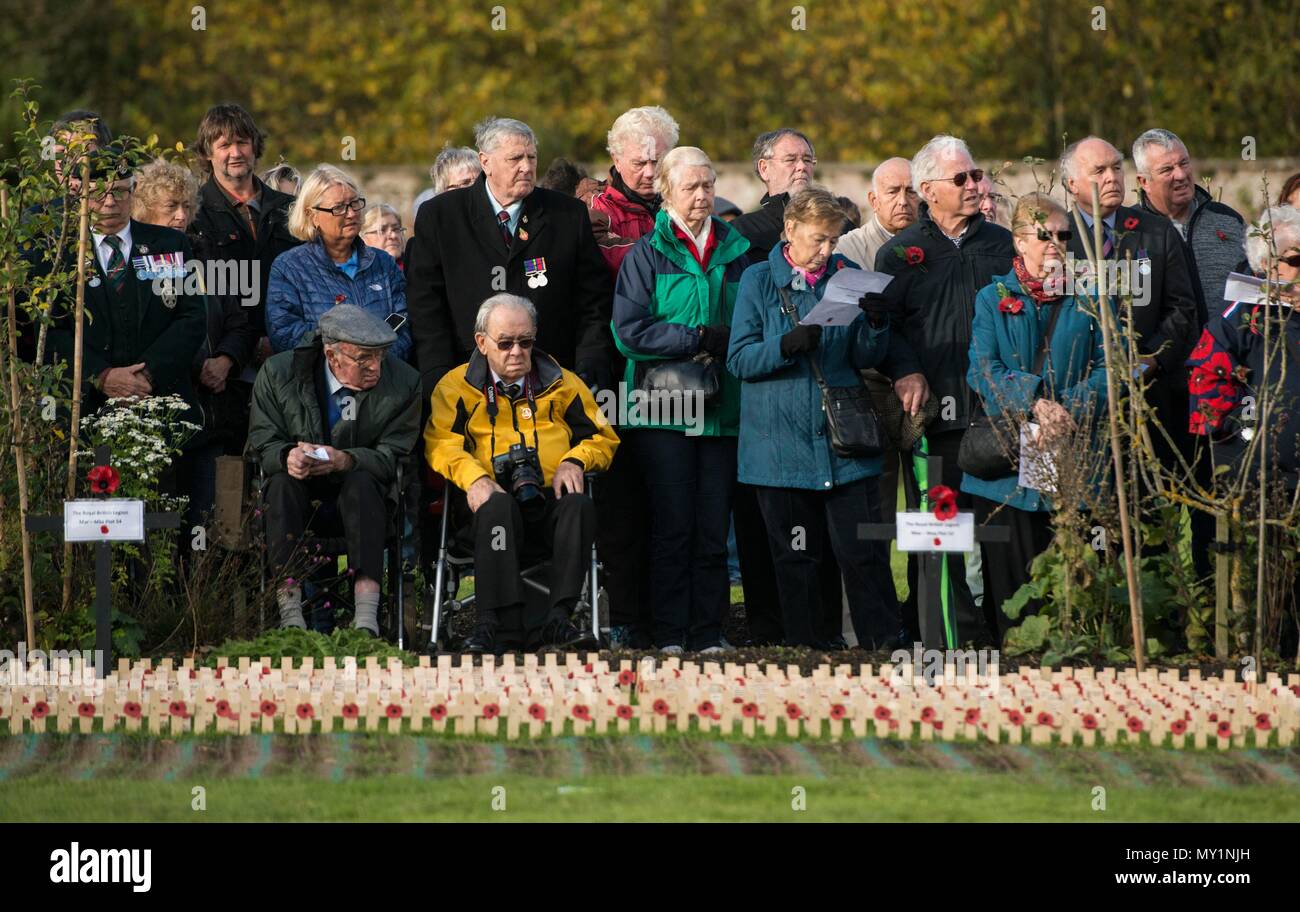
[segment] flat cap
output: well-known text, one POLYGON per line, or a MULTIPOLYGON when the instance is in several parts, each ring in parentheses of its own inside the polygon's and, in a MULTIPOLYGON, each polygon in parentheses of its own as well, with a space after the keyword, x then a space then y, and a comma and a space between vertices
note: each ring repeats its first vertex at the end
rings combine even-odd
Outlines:
POLYGON ((334 306, 320 318, 318 326, 321 339, 345 342, 369 348, 390 346, 397 341, 397 335, 385 321, 357 305, 342 303, 334 306))

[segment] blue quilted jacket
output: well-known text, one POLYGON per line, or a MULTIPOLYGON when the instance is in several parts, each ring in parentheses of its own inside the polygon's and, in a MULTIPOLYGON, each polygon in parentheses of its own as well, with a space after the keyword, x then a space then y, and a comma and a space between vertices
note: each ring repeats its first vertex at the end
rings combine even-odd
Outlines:
POLYGON ((841 268, 857 268, 852 262, 835 253, 814 289, 792 289, 793 272, 783 256, 784 244, 776 244, 766 262, 751 265, 742 276, 731 330, 727 366, 742 382, 737 479, 748 484, 800 489, 822 490, 881 474, 881 458, 846 458, 834 455, 827 437, 820 390, 809 366, 809 357, 817 357, 827 385, 850 386, 861 382, 857 371, 877 365, 888 350, 888 326, 873 329, 861 314, 848 327, 824 327, 817 350, 785 359, 780 352, 780 338, 793 327, 781 308, 780 286, 790 288, 792 301, 801 318, 821 299, 831 276, 841 268))
MULTIPOLYGON (((345 302, 359 306, 383 318, 395 313, 407 315, 405 279, 395 260, 385 251, 367 246, 358 238, 353 249, 358 250, 359 263, 355 278, 351 278, 334 263, 319 240, 306 243, 280 254, 274 261, 270 272, 266 313, 267 330, 273 350, 279 352, 293 350, 318 324, 320 317, 338 303, 345 302)), ((399 359, 406 360, 412 345, 409 324, 398 331, 398 340, 389 351, 399 359)))

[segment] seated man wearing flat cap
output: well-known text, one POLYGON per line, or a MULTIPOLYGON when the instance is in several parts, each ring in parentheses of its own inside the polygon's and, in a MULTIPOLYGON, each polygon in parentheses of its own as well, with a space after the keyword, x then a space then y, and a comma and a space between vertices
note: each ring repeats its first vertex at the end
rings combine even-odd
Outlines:
MULTIPOLYGON (((347 544, 348 569, 353 576, 356 611, 354 626, 378 635, 378 609, 386 530, 396 504, 387 502, 399 460, 412 451, 419 433, 420 375, 413 367, 387 353, 398 336, 383 320, 357 306, 339 303, 321 317, 316 331, 307 335, 295 349, 272 356, 257 375, 252 398, 249 444, 266 473, 265 497, 267 544, 272 564, 282 575, 295 557, 318 501, 324 519, 342 527, 347 544)), ((281 626, 305 628, 301 586, 288 579, 277 589, 281 626)))
POLYGON ((443 375, 432 395, 432 414, 423 434, 428 465, 467 495, 474 543, 477 625, 464 647, 468 653, 496 652, 498 641, 519 640, 526 648, 538 645, 577 646, 587 638, 569 621, 582 587, 596 529, 595 507, 590 497, 582 496, 585 472, 607 470, 620 440, 597 406, 588 385, 535 346, 538 314, 531 300, 505 292, 489 297, 478 309, 474 334, 476 349, 467 363, 443 375), (519 577, 528 553, 551 559, 548 611, 544 617, 525 617, 524 586, 519 577))

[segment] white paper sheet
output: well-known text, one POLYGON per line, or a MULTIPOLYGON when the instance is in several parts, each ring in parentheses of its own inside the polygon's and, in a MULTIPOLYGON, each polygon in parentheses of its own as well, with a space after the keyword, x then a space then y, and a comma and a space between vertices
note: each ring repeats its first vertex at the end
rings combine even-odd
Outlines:
POLYGON ((799 322, 808 325, 816 324, 826 326, 848 326, 861 312, 857 302, 864 294, 883 291, 893 279, 891 275, 858 269, 845 268, 834 273, 829 281, 821 301, 799 322))

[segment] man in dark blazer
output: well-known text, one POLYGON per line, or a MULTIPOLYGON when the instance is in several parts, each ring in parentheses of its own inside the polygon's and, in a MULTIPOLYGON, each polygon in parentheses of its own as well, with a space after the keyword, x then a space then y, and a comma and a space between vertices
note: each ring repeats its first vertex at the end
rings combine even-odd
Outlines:
POLYGON ((539 314, 537 344, 588 383, 608 387, 612 382, 610 330, 612 287, 608 270, 596 244, 585 204, 569 196, 536 186, 537 143, 529 126, 517 120, 491 117, 476 128, 476 142, 484 172, 471 186, 442 193, 420 206, 407 256, 407 299, 426 405, 437 381, 450 369, 467 361, 474 348, 474 322, 479 305, 494 294, 508 292, 531 299, 539 314))
MULTIPOLYGON (((192 252, 185 235, 173 229, 135 221, 129 217, 133 180, 124 163, 95 170, 96 185, 89 200, 92 219, 89 241, 92 255, 85 293, 82 356, 82 414, 92 413, 113 397, 179 395, 191 405, 191 413, 181 417, 202 426, 191 381, 192 363, 204 339, 206 313, 202 294, 186 294, 187 283, 154 277, 166 269, 182 268, 192 252)), ((75 357, 75 314, 70 296, 59 301, 48 339, 51 356, 68 362, 68 377, 75 357)))
MULTIPOLYGON (((1187 409, 1188 398, 1185 362, 1196 341, 1199 330, 1196 295, 1184 243, 1170 220, 1154 212, 1122 205, 1125 193, 1123 155, 1108 141, 1090 136, 1067 147, 1061 158, 1061 175, 1077 206, 1067 250, 1078 263, 1086 259, 1081 234, 1084 230, 1093 241, 1092 183, 1098 185, 1098 209, 1103 225, 1103 254, 1128 269, 1118 274, 1122 291, 1126 275, 1133 298, 1133 326, 1148 388, 1148 398, 1164 428, 1186 454, 1190 452, 1187 409)), ((1172 468, 1175 459, 1162 434, 1152 433, 1153 443, 1160 462, 1172 468)))

